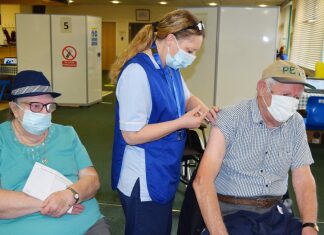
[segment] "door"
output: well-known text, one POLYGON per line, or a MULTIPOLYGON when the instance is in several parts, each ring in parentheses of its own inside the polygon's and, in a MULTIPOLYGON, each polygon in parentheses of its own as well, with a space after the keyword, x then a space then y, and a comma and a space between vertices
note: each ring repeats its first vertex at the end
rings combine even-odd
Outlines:
POLYGON ((116 57, 116 23, 114 22, 102 22, 102 70, 109 70, 116 57))

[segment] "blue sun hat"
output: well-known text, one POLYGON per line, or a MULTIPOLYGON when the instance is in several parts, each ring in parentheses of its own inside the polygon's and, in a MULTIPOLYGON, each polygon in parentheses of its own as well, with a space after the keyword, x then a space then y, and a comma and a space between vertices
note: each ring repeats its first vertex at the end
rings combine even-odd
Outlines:
POLYGON ((32 70, 25 70, 18 73, 17 74, 14 79, 11 88, 11 93, 7 95, 6 96, 5 98, 10 101, 14 100, 21 97, 25 97, 42 95, 47 94, 51 95, 54 98, 60 96, 61 94, 53 91, 51 87, 49 82, 42 72, 40 72, 32 70))

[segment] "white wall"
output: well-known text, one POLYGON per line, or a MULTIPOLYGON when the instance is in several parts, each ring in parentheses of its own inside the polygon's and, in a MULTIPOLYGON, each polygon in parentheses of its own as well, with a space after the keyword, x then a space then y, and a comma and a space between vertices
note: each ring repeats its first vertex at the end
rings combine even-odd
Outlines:
POLYGON ((215 103, 221 107, 238 103, 240 100, 255 97, 256 93, 256 86, 257 82, 261 77, 262 71, 275 60, 276 52, 278 16, 278 12, 279 8, 256 8, 234 7, 222 7, 220 13, 218 50, 217 61, 217 81, 216 98, 215 103))
POLYGON ((17 34, 17 45, 18 71, 33 69, 38 71, 42 71, 48 80, 52 83, 51 62, 51 50, 50 19, 50 15, 22 14, 16 14, 17 34), (31 25, 34 27, 25 27, 31 25))
POLYGON ((150 9, 150 20, 148 23, 159 20, 164 14, 175 9, 174 7, 162 6, 127 6, 121 5, 117 6, 101 5, 85 5, 77 6, 71 5, 69 6, 46 6, 46 14, 57 14, 86 15, 97 16, 101 17, 103 22, 116 22, 116 56, 120 55, 123 50, 127 47, 128 43, 128 25, 131 21, 132 23, 136 22, 135 9, 150 9), (121 40, 121 35, 125 35, 124 40, 121 40))
POLYGON ((256 85, 261 76, 263 69, 274 61, 276 53, 278 14, 278 8, 257 8, 235 7, 221 7, 218 13, 218 8, 187 8, 191 11, 206 24, 206 37, 202 46, 193 65, 181 71, 191 92, 203 100, 206 104, 210 106, 214 104, 220 107, 231 105, 237 103, 243 99, 253 98, 256 94, 256 85))
POLYGON ((197 57, 193 64, 187 68, 182 70, 181 72, 191 93, 195 95, 201 99, 204 103, 210 107, 213 105, 214 98, 215 76, 216 52, 216 41, 217 19, 217 8, 185 8, 192 12, 196 17, 204 23, 206 28, 205 31, 206 34, 202 46, 198 52, 197 57))

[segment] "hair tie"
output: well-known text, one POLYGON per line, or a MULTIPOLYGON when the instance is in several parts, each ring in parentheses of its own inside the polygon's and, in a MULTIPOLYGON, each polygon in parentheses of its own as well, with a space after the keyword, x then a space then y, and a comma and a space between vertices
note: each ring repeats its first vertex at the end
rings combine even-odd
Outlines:
POLYGON ((152 27, 153 33, 157 32, 157 27, 159 23, 157 20, 156 22, 154 22, 152 23, 152 27))

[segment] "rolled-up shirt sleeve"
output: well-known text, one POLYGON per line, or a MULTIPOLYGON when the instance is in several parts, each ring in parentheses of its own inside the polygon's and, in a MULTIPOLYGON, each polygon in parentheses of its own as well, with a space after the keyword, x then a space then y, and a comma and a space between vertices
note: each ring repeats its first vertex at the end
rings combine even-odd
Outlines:
POLYGON ((216 124, 211 128, 219 128, 222 133, 224 136, 225 140, 226 148, 230 145, 231 141, 235 136, 237 129, 237 119, 235 115, 236 111, 237 112, 234 107, 235 106, 233 106, 223 109, 218 113, 217 114, 217 119, 216 124))
POLYGON ((152 107, 152 103, 149 83, 146 72, 140 64, 132 63, 127 66, 123 71, 120 77, 117 85, 116 92, 117 99, 119 103, 120 129, 123 131, 138 131, 144 127, 148 122, 151 113, 152 107))

